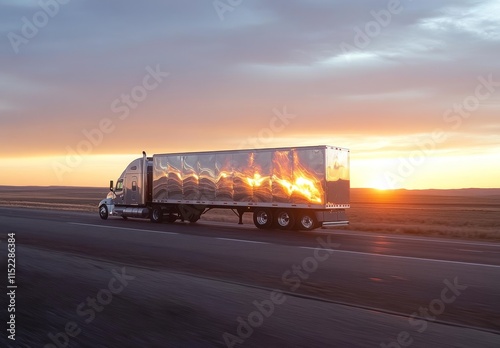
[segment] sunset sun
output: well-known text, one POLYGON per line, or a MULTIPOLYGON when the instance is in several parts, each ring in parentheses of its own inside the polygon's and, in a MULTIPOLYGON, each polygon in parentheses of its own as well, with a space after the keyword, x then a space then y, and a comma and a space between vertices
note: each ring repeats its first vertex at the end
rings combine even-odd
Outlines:
POLYGON ((371 188, 383 191, 393 189, 393 187, 390 187, 389 183, 383 178, 376 178, 372 180, 369 185, 369 188, 371 188))

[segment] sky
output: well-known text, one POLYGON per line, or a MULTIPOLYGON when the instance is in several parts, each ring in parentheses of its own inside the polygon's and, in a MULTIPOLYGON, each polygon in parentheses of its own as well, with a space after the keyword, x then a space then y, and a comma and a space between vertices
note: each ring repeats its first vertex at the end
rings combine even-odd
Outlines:
POLYGON ((54 185, 107 187, 109 180, 116 180, 127 164, 145 150, 149 155, 160 153, 324 144, 350 148, 351 187, 424 189, 433 188, 500 187, 500 2, 496 0, 469 1, 399 0, 311 0, 307 1, 221 0, 135 1, 3 0, 0 15, 0 185, 54 185))

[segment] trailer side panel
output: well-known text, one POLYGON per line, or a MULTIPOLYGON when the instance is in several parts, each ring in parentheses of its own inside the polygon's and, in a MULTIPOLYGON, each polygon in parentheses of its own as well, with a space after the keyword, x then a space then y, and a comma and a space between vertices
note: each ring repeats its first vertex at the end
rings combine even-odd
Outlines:
POLYGON ((336 151, 324 146, 312 147, 226 151, 153 155, 153 203, 164 203, 251 206, 271 206, 325 209, 332 207, 340 202, 345 203, 345 193, 331 194, 328 190, 345 189, 346 179, 346 173, 336 169, 339 162, 336 151), (333 168, 327 168, 330 161, 333 168))

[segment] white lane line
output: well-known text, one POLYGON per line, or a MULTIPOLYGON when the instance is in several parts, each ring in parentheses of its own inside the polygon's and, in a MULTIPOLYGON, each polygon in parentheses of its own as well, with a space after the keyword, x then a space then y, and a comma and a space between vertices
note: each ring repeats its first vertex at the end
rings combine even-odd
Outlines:
MULTIPOLYGON (((424 258, 412 257, 408 256, 390 255, 374 253, 359 252, 333 249, 319 249, 322 250, 327 250, 327 251, 331 250, 336 253, 354 254, 361 255, 368 255, 382 257, 401 259, 414 260, 432 262, 437 262, 463 265, 474 266, 489 267, 496 268, 500 268, 500 265, 485 264, 477 263, 464 262, 460 261, 444 260, 424 258)), ((307 247, 299 247, 299 248, 315 250, 319 248, 307 247)))
POLYGON ((224 238, 217 237, 216 239, 221 240, 233 241, 240 242, 252 243, 259 244, 269 244, 271 243, 257 241, 245 240, 238 239, 224 238))
POLYGON ((69 224, 76 225, 94 227, 103 228, 116 229, 133 231, 142 232, 153 233, 162 234, 175 235, 180 234, 175 232, 159 231, 149 230, 120 227, 109 226, 101 225, 89 224, 81 223, 69 222, 69 224))
POLYGON ((457 244, 476 246, 495 247, 500 248, 500 243, 496 243, 494 242, 490 243, 474 242, 463 241, 447 240, 442 240, 434 238, 419 238, 403 236, 387 235, 383 235, 376 233, 371 234, 358 232, 357 231, 349 232, 332 231, 326 232, 323 230, 316 230, 320 233, 329 234, 336 235, 334 234, 340 235, 357 236, 364 237, 381 238, 390 239, 407 240, 429 242, 434 243, 457 244))
MULTIPOLYGON (((495 265, 475 263, 456 261, 446 260, 432 259, 403 256, 381 254, 351 251, 332 249, 321 248, 307 247, 301 246, 297 248, 316 250, 323 250, 328 251, 332 250, 338 253, 365 255, 378 256, 380 257, 395 258, 413 260, 456 264, 474 266, 479 266, 496 268, 500 268, 500 265, 495 265)), ((175 235, 180 234, 175 232, 157 231, 140 229, 136 229, 119 227, 100 225, 80 223, 70 222, 67 224, 79 225, 84 226, 117 229, 134 231, 141 232, 163 234, 175 235)), ((258 244, 273 244, 273 243, 227 238, 222 238, 218 237, 215 239, 223 240, 241 242, 251 243, 258 244)))
MULTIPOLYGON (((426 238, 411 237, 407 235, 394 235, 375 233, 365 233, 358 231, 354 231, 344 232, 341 230, 316 229, 313 233, 323 234, 355 236, 364 237, 381 238, 401 240, 406 240, 427 242, 434 243, 456 244, 474 246, 482 246, 489 247, 500 248, 500 243, 496 242, 485 243, 483 242, 448 240, 444 240, 430 237, 426 238)), ((214 226, 224 226, 243 229, 248 227, 250 225, 235 225, 235 223, 224 222, 214 221, 203 221, 203 224, 214 226)))
POLYGON ((313 247, 308 247, 300 246, 297 248, 306 249, 314 250, 329 251, 339 251, 335 249, 330 249, 315 247, 317 248, 313 247))
POLYGON ((458 251, 471 252, 480 253, 484 253, 484 251, 477 250, 465 249, 455 249, 458 251))

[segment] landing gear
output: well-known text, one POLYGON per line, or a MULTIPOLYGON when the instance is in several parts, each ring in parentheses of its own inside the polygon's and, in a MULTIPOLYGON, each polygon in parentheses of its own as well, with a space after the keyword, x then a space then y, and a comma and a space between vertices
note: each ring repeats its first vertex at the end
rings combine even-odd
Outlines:
POLYGON ((243 223, 243 214, 248 210, 244 208, 238 208, 235 210, 236 209, 232 209, 233 213, 237 216, 238 216, 238 224, 242 225, 243 223))

